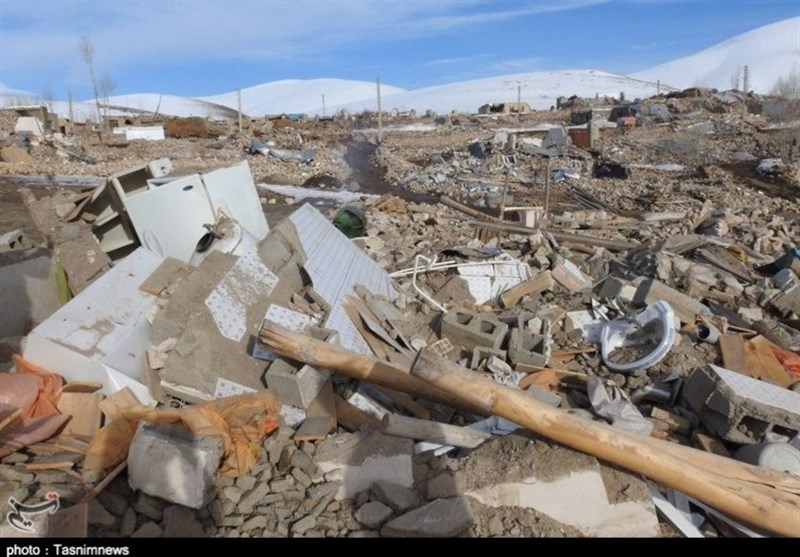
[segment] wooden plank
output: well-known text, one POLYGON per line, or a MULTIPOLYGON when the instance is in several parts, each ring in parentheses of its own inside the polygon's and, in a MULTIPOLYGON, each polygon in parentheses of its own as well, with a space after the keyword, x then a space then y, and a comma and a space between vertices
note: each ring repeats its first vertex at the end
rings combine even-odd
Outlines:
POLYGON ((101 411, 105 416, 108 422, 117 418, 121 410, 128 407, 141 404, 141 403, 129 387, 126 387, 107 397, 98 404, 101 411))
POLYGON ((651 411, 651 417, 666 423, 670 431, 675 431, 684 435, 688 434, 691 428, 691 424, 689 420, 683 417, 657 407, 653 407, 651 411))
POLYGON ((723 443, 718 439, 700 432, 695 432, 693 435, 693 439, 699 444, 701 448, 707 452, 726 457, 731 458, 732 456, 723 443))
POLYGON ((742 335, 735 334, 725 334, 719 336, 719 344, 722 355, 723 364, 725 368, 746 375, 753 376, 749 369, 746 361, 745 344, 742 335))
POLYGON ((348 301, 345 302, 343 306, 346 313, 354 325, 371 349, 377 358, 381 360, 386 360, 389 348, 385 343, 368 330, 363 323, 360 315, 358 309, 355 304, 351 303, 351 300, 348 296, 348 301))
POLYGON ((84 538, 88 537, 88 505, 84 503, 78 503, 78 504, 65 508, 59 510, 48 518, 47 538, 84 538))
MULTIPOLYGON (((34 462, 28 463, 25 466, 26 471, 56 470, 71 469, 76 463, 76 461, 62 458, 65 455, 55 455, 52 457, 44 457, 49 460, 38 460, 34 462)), ((68 455, 71 456, 78 456, 76 455, 68 455)))
POLYGON ((167 257, 159 266, 139 287, 139 290, 153 295, 158 296, 176 279, 188 268, 186 264, 174 258, 167 257))
POLYGON ((334 399, 336 407, 337 420, 340 426, 352 432, 358 431, 363 426, 368 426, 374 429, 379 429, 382 425, 380 420, 358 408, 346 400, 334 394, 334 399))
POLYGON ((787 388, 793 383, 793 379, 776 358, 770 347, 770 342, 764 337, 760 335, 744 343, 745 345, 746 360, 749 369, 756 373, 758 378, 774 383, 782 387, 787 388))
POLYGON ((294 435, 294 441, 318 441, 323 439, 328 435, 330 428, 330 422, 328 418, 319 416, 315 417, 310 417, 306 419, 294 435))
POLYGON ((18 408, 13 411, 5 417, 0 420, 0 431, 1 431, 17 418, 22 412, 22 408, 18 408))
POLYGON ((79 439, 67 436, 60 436, 50 442, 53 446, 53 447, 65 452, 81 455, 85 455, 88 450, 89 444, 79 439))
POLYGON ((513 307, 524 295, 530 295, 542 292, 546 290, 551 290, 555 285, 551 272, 547 270, 528 280, 523 282, 512 288, 500 296, 500 300, 504 308, 513 307))
POLYGON ((102 383, 98 382, 82 381, 72 381, 64 386, 61 393, 93 393, 101 389, 102 389, 102 383))
POLYGON ((337 419, 335 397, 332 384, 332 380, 330 377, 320 390, 316 397, 311 402, 306 410, 308 417, 318 417, 327 418, 330 422, 330 426, 329 431, 332 432, 336 430, 337 419))
POLYGON ((59 411, 64 415, 72 416, 71 420, 67 423, 61 434, 71 434, 93 438, 99 429, 101 424, 102 415, 99 405, 103 398, 103 395, 99 393, 62 393, 58 406, 59 411))

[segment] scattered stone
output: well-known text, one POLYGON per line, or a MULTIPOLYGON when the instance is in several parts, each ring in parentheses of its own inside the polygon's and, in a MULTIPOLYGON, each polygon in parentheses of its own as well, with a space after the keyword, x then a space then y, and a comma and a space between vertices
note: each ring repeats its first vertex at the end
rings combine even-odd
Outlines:
POLYGON ((302 535, 308 530, 312 528, 316 525, 316 517, 312 516, 307 516, 293 523, 291 530, 293 534, 298 535, 302 535))
POLYGON ((291 464, 294 468, 298 468, 310 478, 315 478, 321 476, 321 471, 309 453, 304 450, 296 450, 291 458, 291 464))
POLYGON ((272 481, 269 486, 271 491, 277 493, 285 492, 292 488, 294 484, 294 480, 289 477, 278 479, 272 481))
POLYGON ((312 481, 310 477, 304 472, 299 468, 294 468, 290 474, 302 485, 307 488, 312 485, 312 481))
POLYGON ((123 513, 120 527, 120 537, 130 537, 134 532, 136 527, 136 523, 137 519, 136 514, 132 507, 128 507, 123 513))
POLYGON ((164 537, 172 537, 188 538, 207 537, 202 525, 197 520, 193 511, 185 507, 174 505, 164 510, 163 515, 163 519, 164 537))
POLYGON ((241 487, 237 486, 231 486, 225 487, 222 491, 222 495, 227 499, 235 503, 239 503, 243 495, 243 491, 241 487))
POLYGON ((241 526, 241 531, 249 531, 257 529, 263 529, 267 527, 267 520, 265 516, 261 515, 257 515, 245 521, 241 526))
POLYGON ((419 506, 424 502, 421 496, 415 491, 406 487, 387 482, 376 482, 371 489, 375 499, 390 507, 395 513, 400 514, 419 506))
POLYGON ((428 481, 427 486, 427 496, 429 500, 445 498, 455 497, 461 494, 458 486, 456 477, 450 472, 443 472, 428 481))
POLYGON ((122 516, 129 507, 130 501, 123 496, 107 490, 102 492, 98 495, 98 499, 105 509, 106 509, 116 516, 122 516))
POLYGON ((133 505, 136 512, 149 518, 155 521, 161 521, 163 514, 164 503, 144 493, 140 493, 133 505))
POLYGON ((161 537, 163 532, 161 527, 154 522, 146 522, 133 533, 131 537, 134 538, 156 538, 161 537))
POLYGON ((382 536, 395 537, 455 537, 467 530, 473 525, 474 519, 472 511, 466 499, 461 497, 438 499, 388 522, 381 530, 382 536))
POLYGON ((270 491, 270 487, 265 484, 258 484, 254 489, 242 498, 238 505, 239 511, 245 514, 249 514, 256 506, 260 504, 263 499, 270 491))
POLYGON ((94 525, 104 529, 112 528, 116 522, 116 517, 105 509, 99 501, 98 499, 94 499, 89 503, 88 514, 88 522, 90 525, 94 525))
POLYGON ((384 504, 378 501, 373 501, 363 505, 354 513, 354 518, 363 526, 369 529, 375 529, 379 527, 391 517, 393 513, 391 508, 384 504))
POLYGON ((334 493, 339 489, 341 482, 327 482, 325 483, 317 484, 310 487, 307 491, 308 498, 312 500, 317 500, 322 498, 329 494, 334 493))
POLYGON ((257 480, 253 476, 247 475, 246 476, 242 476, 236 479, 236 486, 244 492, 249 491, 254 488, 257 480))
POLYGON ((379 538, 380 534, 376 531, 372 530, 360 530, 352 532, 347 536, 350 538, 379 538))

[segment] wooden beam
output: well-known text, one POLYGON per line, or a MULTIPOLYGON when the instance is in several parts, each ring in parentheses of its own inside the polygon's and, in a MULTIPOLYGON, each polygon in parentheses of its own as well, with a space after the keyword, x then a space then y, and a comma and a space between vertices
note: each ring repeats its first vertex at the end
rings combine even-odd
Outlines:
POLYGON ((780 386, 786 388, 790 387, 794 380, 776 358, 770 347, 770 342, 764 337, 760 335, 744 343, 747 365, 749 370, 763 380, 767 380, 780 386))
POLYGON ((575 417, 537 401, 525 393, 493 382, 468 371, 424 348, 419 354, 411 371, 412 375, 426 381, 455 396, 484 408, 484 411, 503 417, 534 432, 576 449, 650 478, 700 500, 735 518, 761 528, 787 536, 800 536, 800 496, 794 493, 732 478, 716 469, 704 468, 702 464, 659 448, 670 443, 629 433, 609 426, 575 417))
POLYGON ((334 395, 337 419, 340 426, 352 432, 358 431, 363 426, 368 426, 374 429, 381 429, 381 421, 360 409, 338 395, 334 395))
POLYGON ((725 334, 719 336, 719 344, 722 356, 724 368, 749 376, 753 376, 748 367, 746 357, 744 340, 742 335, 734 334, 725 334))
POLYGON ((385 415, 382 421, 382 429, 384 433, 401 437, 459 447, 468 448, 475 448, 491 438, 491 434, 474 429, 427 420, 422 420, 389 413, 385 415))
POLYGON ((501 295, 500 298, 503 307, 508 308, 514 306, 523 296, 537 294, 544 291, 553 289, 555 285, 551 272, 547 270, 530 279, 523 282, 515 286, 501 295))

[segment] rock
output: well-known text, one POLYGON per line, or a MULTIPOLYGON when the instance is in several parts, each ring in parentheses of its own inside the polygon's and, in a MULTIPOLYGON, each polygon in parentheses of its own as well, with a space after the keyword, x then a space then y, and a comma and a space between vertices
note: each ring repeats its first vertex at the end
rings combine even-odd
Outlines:
POLYGON ((0 465, 0 481, 4 482, 9 481, 13 481, 25 484, 31 484, 34 479, 34 475, 30 473, 25 472, 19 467, 8 465, 0 465))
POLYGON ((2 463, 10 465, 26 463, 30 459, 26 454, 19 452, 14 452, 2 459, 2 463))
POLYGON ((359 524, 369 529, 375 529, 379 527, 393 515, 392 510, 386 505, 378 501, 366 503, 357 510, 354 517, 359 524))
POLYGON ((278 502, 284 500, 284 495, 277 493, 270 493, 264 497, 261 501, 261 505, 270 505, 278 502))
POLYGON ((231 486, 223 488, 222 493, 223 497, 235 503, 239 503, 241 499, 243 494, 243 490, 238 486, 231 486))
POLYGON ((244 492, 249 491, 254 488, 257 480, 253 476, 245 475, 247 476, 242 476, 236 479, 236 487, 240 488, 244 492))
POLYGON ((143 515, 155 521, 161 521, 163 514, 163 509, 165 505, 156 499, 144 493, 140 493, 133 505, 134 510, 138 513, 143 515))
POLYGON ((301 519, 297 521, 292 525, 291 530, 293 534, 298 535, 302 535, 308 530, 312 528, 316 525, 316 517, 312 516, 306 516, 301 519))
POLYGON ((136 514, 132 507, 128 507, 123 513, 120 527, 120 537, 130 537, 134 532, 136 527, 136 523, 137 519, 136 514))
POLYGON ((304 472, 299 468, 294 468, 290 474, 303 486, 307 488, 312 485, 312 481, 310 477, 304 472))
POLYGON ((16 146, 7 146, 0 149, 0 158, 3 162, 12 163, 31 163, 35 161, 26 151, 16 146))
POLYGON ((89 504, 88 511, 88 523, 99 527, 103 529, 108 529, 113 527, 116 521, 115 516, 106 510, 97 499, 93 499, 89 504))
POLYGON ((197 520, 193 511, 183 506, 173 505, 164 510, 163 515, 163 520, 164 536, 172 538, 178 537, 183 538, 189 538, 206 537, 206 534, 201 524, 197 520))
POLYGON ((220 525, 224 518, 224 514, 221 503, 217 500, 213 500, 208 507, 210 515, 215 524, 220 525))
POLYGON ((360 530, 352 532, 347 536, 350 538, 379 538, 380 534, 376 531, 372 530, 360 530))
POLYGON ((429 500, 444 498, 455 497, 461 494, 458 485, 456 477, 450 472, 443 472, 428 481, 427 486, 427 496, 429 500))
POLYGON ((294 479, 288 477, 277 479, 272 481, 269 486, 271 491, 277 493, 285 492, 292 488, 294 484, 294 479))
POLYGON ((317 500, 322 498, 331 493, 335 493, 339 488, 342 482, 325 482, 327 483, 318 484, 311 486, 307 491, 307 497, 312 500, 317 500))
POLYGON ((105 490, 99 494, 97 498, 103 506, 103 507, 116 516, 122 516, 129 507, 130 503, 128 499, 122 495, 105 490))
POLYGON ((75 203, 62 203, 60 204, 56 204, 54 207, 56 214, 59 218, 63 218, 70 214, 76 207, 75 203))
POLYGON ((146 522, 137 530, 133 533, 132 538, 154 538, 161 537, 163 532, 161 527, 154 522, 146 522))
POLYGON ((389 537, 454 537, 464 532, 474 524, 474 519, 472 511, 466 499, 461 497, 438 499, 388 522, 381 530, 381 535, 389 537))
POLYGON ((505 532, 504 527, 502 521, 499 516, 493 515, 488 523, 488 531, 491 536, 502 536, 505 532))
POLYGON ((415 491, 403 486, 388 482, 376 482, 371 489, 375 499, 390 507, 395 513, 400 514, 419 506, 424 502, 422 497, 415 491))
POLYGON ((241 525, 240 529, 243 531, 248 531, 258 529, 263 529, 267 527, 267 518, 261 515, 257 515, 247 520, 241 525))
POLYGON ((260 504, 262 500, 270 491, 270 487, 265 484, 258 484, 253 490, 243 497, 238 506, 238 510, 244 514, 249 514, 256 506, 260 504))
POLYGON ((299 469, 312 479, 321 476, 321 472, 311 456, 304 450, 296 450, 291 458, 291 465, 295 468, 299 469))

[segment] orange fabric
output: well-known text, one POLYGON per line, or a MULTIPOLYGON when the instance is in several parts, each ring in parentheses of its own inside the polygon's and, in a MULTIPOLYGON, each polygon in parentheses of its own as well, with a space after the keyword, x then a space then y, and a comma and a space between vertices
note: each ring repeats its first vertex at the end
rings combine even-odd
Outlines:
POLYGON ((23 409, 22 418, 56 415, 61 414, 57 407, 60 398, 62 389, 64 384, 63 379, 60 375, 49 372, 16 354, 12 356, 17 373, 27 374, 31 374, 41 378, 41 382, 37 399, 32 405, 27 408, 23 409))
POLYGON ((247 473, 256 461, 262 439, 277 428, 281 405, 277 398, 268 391, 261 391, 209 401, 179 409, 169 408, 155 409, 141 405, 130 406, 121 410, 120 417, 104 427, 96 434, 88 450, 84 463, 85 469, 103 469, 117 465, 125 459, 140 419, 155 424, 180 423, 195 434, 221 437, 223 444, 224 458, 220 473, 238 476, 247 473))
POLYGON ((795 380, 800 381, 800 355, 771 344, 770 347, 772 349, 773 353, 781 365, 793 376, 795 380))

